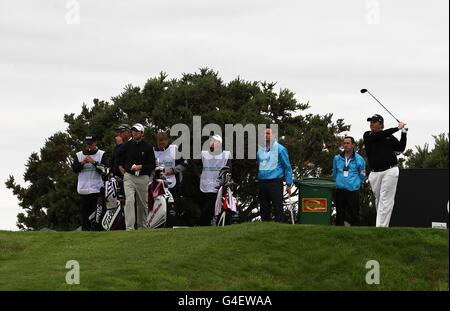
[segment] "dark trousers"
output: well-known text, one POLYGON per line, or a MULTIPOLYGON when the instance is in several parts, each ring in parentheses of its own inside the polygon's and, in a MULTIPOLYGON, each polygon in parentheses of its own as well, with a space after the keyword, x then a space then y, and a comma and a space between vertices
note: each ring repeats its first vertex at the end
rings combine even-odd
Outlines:
POLYGON ((272 207, 274 208, 275 222, 285 222, 285 216, 283 210, 283 183, 282 179, 277 179, 273 180, 259 180, 259 197, 261 220, 264 221, 272 221, 272 207))
POLYGON ((174 199, 176 205, 176 201, 178 201, 181 197, 182 196, 181 192, 180 185, 177 183, 174 187, 169 189, 170 193, 171 193, 174 199))
POLYGON ((91 224, 89 220, 89 216, 96 210, 97 202, 99 195, 99 193, 92 193, 94 194, 80 195, 81 220, 82 224, 82 230, 85 231, 91 230, 91 224))
POLYGON ((350 191, 342 189, 337 189, 336 194, 336 225, 340 226, 344 225, 344 221, 347 221, 350 225, 354 226, 359 224, 359 191, 350 191))
POLYGON ((202 192, 200 197, 201 199, 200 205, 201 207, 201 214, 199 222, 200 227, 201 226, 210 226, 213 216, 214 216, 215 204, 217 196, 217 193, 204 193, 202 192))

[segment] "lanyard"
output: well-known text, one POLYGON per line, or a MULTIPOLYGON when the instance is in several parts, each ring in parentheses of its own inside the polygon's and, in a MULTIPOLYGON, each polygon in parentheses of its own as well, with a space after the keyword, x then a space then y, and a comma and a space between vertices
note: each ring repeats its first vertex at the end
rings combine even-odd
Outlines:
POLYGON ((349 164, 351 160, 351 157, 347 159, 345 156, 345 168, 348 168, 349 164))

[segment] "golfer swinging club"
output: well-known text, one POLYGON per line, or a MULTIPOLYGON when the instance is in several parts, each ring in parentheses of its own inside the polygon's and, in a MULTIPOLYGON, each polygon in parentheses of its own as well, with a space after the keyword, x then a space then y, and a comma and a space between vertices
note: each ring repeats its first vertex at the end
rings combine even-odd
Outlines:
POLYGON ((374 194, 377 213, 376 222, 376 227, 389 227, 390 220, 393 208, 399 174, 398 162, 397 157, 395 152, 402 152, 406 149, 407 134, 406 123, 400 122, 397 127, 391 128, 384 130, 384 120, 381 115, 376 114, 366 120, 370 122, 370 131, 365 132, 363 137, 370 168, 369 183, 374 194), (400 129, 402 132, 400 141, 392 135, 400 129))

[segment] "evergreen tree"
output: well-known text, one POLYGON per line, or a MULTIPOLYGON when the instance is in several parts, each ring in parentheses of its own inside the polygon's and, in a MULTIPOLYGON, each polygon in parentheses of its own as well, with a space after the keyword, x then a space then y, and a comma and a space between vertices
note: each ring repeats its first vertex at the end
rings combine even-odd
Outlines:
MULTIPOLYGON (((239 77, 226 84, 217 73, 207 68, 203 68, 192 74, 184 74, 178 79, 169 79, 165 73, 148 80, 143 88, 127 85, 122 93, 112 98, 110 102, 94 99, 92 107, 83 104, 81 113, 77 116, 73 113, 64 115, 64 121, 69 125, 65 133, 57 133, 48 139, 40 152, 31 154, 26 165, 25 180, 30 185, 23 187, 17 184, 13 176, 9 178, 6 184, 18 198, 21 206, 25 212, 18 215, 18 226, 22 229, 38 229, 45 227, 62 230, 72 230, 79 225, 76 185, 77 175, 70 170, 70 162, 73 155, 82 148, 82 138, 89 133, 96 133, 99 137, 98 145, 110 155, 114 146, 115 127, 121 123, 133 124, 138 121, 146 126, 145 138, 154 143, 154 134, 159 130, 166 130, 179 123, 187 125, 193 134, 193 116, 201 116, 203 125, 213 123, 220 125, 225 134, 225 124, 278 124, 280 142, 288 148, 295 177, 304 176, 306 172, 318 175, 330 175, 333 157, 337 152, 342 140, 341 133, 350 129, 342 119, 332 122, 332 113, 321 116, 304 112, 309 108, 309 103, 299 103, 295 98, 295 94, 287 89, 276 90, 276 83, 243 80, 239 77)), ((242 160, 234 159, 233 164, 233 178, 239 186, 236 192, 238 198, 241 221, 249 221, 259 215, 256 180, 256 160, 242 160)), ((181 215, 180 225, 194 225, 199 215, 199 181, 190 162, 188 168, 184 174, 182 186, 183 198, 177 207, 181 215)), ((203 137, 203 142, 209 137, 203 137)))

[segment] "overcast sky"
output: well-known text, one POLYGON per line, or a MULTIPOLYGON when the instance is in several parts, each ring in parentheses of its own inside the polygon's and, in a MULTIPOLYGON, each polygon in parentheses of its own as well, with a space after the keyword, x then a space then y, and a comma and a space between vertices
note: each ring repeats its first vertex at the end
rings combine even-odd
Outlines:
POLYGON ((16 199, 3 184, 11 173, 23 185, 24 165, 31 152, 39 151, 47 137, 66 128, 62 118, 65 113, 79 113, 82 102, 91 105, 93 98, 108 100, 121 92, 127 83, 142 87, 147 79, 165 71, 173 78, 206 66, 218 71, 226 82, 239 77, 249 80, 278 81, 278 86, 294 91, 299 102, 310 102, 312 113, 331 113, 352 125, 350 133, 359 139, 368 126, 365 119, 376 112, 385 116, 387 127, 395 126, 396 122, 385 113, 368 94, 360 95, 360 88, 368 88, 396 116, 410 125, 408 149, 432 141, 432 136, 449 130, 449 0, 343 0, 263 1, 225 0, 180 1, 44 0, 36 1, 0 0, 0 130, 4 137, 0 154, 0 230, 15 230, 16 215, 20 210, 16 199))

